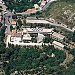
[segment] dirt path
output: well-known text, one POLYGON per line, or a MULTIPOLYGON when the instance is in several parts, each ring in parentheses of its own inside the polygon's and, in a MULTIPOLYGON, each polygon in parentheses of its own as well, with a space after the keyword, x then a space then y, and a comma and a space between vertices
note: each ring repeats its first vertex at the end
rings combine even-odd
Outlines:
POLYGON ((72 61, 73 57, 74 58, 72 54, 68 54, 70 53, 66 50, 64 50, 64 53, 66 53, 66 59, 62 62, 64 63, 59 64, 67 68, 67 64, 72 61))

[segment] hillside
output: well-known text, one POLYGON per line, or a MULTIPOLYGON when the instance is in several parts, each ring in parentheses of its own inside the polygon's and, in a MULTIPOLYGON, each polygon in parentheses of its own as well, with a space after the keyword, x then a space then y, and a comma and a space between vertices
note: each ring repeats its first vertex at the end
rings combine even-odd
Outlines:
POLYGON ((74 0, 70 1, 72 0, 61 0, 63 1, 58 1, 54 3, 51 4, 46 11, 45 11, 41 14, 46 18, 52 18, 59 22, 61 22, 67 25, 71 28, 75 25, 75 2, 72 1, 74 0))

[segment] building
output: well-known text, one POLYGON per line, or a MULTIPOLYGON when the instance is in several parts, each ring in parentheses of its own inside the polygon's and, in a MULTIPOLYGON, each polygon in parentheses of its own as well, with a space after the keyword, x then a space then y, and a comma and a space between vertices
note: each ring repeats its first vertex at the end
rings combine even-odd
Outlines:
POLYGON ((41 5, 42 6, 46 5, 46 0, 42 0, 41 5))
POLYGON ((42 24, 40 23, 45 24, 49 24, 51 23, 45 20, 35 19, 26 19, 26 23, 38 24, 42 24))
POLYGON ((24 34, 22 40, 23 38, 24 43, 26 40, 26 42, 30 42, 32 37, 31 38, 30 34, 24 34))
POLYGON ((52 35, 52 37, 53 37, 61 41, 63 41, 65 37, 65 36, 62 35, 56 32, 55 31, 52 35))
POLYGON ((48 2, 51 0, 46 0, 48 2))
POLYGON ((0 0, 0 3, 2 3, 2 0, 0 0))
POLYGON ((39 9, 39 5, 38 4, 34 4, 34 6, 36 10, 39 9))
POLYGON ((16 21, 12 21, 11 24, 13 27, 14 29, 16 26, 16 21))
POLYGON ((64 45, 59 42, 55 41, 53 41, 53 43, 51 44, 53 44, 55 48, 57 48, 61 50, 64 49, 64 45))
POLYGON ((16 33, 16 30, 13 30, 11 34, 11 39, 10 37, 11 42, 21 42, 22 40, 22 34, 20 33, 16 33))
POLYGON ((42 34, 38 33, 37 42, 38 43, 40 43, 44 41, 42 40, 46 37, 42 34))
POLYGON ((47 34, 52 34, 54 29, 54 28, 49 29, 41 28, 35 27, 37 28, 25 28, 23 29, 23 33, 34 33, 47 34))
POLYGON ((35 8, 31 8, 33 9, 29 9, 25 12, 31 13, 32 13, 32 14, 36 12, 35 8))

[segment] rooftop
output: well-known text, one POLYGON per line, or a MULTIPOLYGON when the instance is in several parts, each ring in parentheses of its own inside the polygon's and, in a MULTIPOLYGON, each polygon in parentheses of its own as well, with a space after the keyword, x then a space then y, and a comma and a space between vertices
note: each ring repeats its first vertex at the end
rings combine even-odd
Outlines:
POLYGON ((12 25, 16 25, 16 21, 12 21, 11 23, 12 25))
POLYGON ((59 42, 55 41, 53 41, 53 44, 58 46, 62 48, 64 48, 64 45, 59 42))
POLYGON ((22 34, 20 33, 14 33, 16 34, 11 34, 12 37, 21 37, 22 34))
POLYGON ((31 40, 31 38, 30 34, 27 34, 23 35, 23 40, 31 40))
POLYGON ((35 13, 35 8, 31 8, 33 9, 28 9, 27 12, 35 13))
POLYGON ((63 39, 66 37, 56 32, 55 32, 51 35, 59 39, 63 40, 63 39))
POLYGON ((41 23, 46 24, 50 24, 48 21, 44 20, 36 20, 26 19, 26 23, 41 23))
POLYGON ((22 34, 20 33, 16 33, 16 30, 12 30, 11 36, 14 37, 21 37, 22 34))
POLYGON ((34 33, 32 32, 37 33, 49 33, 53 31, 55 29, 51 28, 51 29, 40 28, 36 27, 38 28, 27 28, 23 29, 23 33, 24 31, 25 33, 27 32, 31 32, 34 33))
POLYGON ((45 5, 46 4, 46 0, 42 0, 41 5, 45 5))
POLYGON ((12 30, 12 34, 16 33, 16 29, 14 30, 12 30))

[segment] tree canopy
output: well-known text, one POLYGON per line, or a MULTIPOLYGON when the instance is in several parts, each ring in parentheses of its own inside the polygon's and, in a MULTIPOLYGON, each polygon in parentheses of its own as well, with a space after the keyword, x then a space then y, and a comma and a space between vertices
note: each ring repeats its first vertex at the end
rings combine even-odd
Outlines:
POLYGON ((9 7, 7 8, 11 10, 15 9, 16 12, 23 12, 29 8, 32 8, 34 4, 38 3, 39 0, 4 0, 5 4, 9 7))

